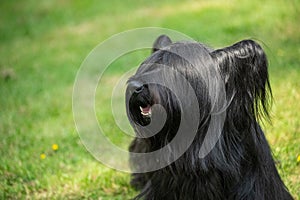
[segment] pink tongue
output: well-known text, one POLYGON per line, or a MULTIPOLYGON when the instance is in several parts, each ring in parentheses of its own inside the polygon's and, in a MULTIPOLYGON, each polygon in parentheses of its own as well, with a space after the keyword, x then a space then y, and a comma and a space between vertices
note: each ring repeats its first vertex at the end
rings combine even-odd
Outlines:
POLYGON ((148 106, 144 108, 142 106, 142 112, 144 113, 148 113, 150 111, 151 107, 149 104, 148 106))

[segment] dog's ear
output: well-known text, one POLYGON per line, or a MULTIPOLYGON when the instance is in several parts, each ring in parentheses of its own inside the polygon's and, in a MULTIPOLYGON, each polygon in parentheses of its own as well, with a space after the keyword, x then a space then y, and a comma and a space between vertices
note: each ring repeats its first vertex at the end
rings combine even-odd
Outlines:
POLYGON ((268 75, 268 61, 265 53, 259 44, 252 40, 243 40, 231 46, 211 52, 213 58, 219 66, 221 73, 224 78, 225 82, 227 97, 233 101, 230 103, 235 105, 230 107, 233 108, 233 112, 239 112, 244 113, 243 111, 247 112, 248 115, 254 116, 257 118, 264 117, 269 120, 268 106, 269 107, 268 95, 272 96, 268 75))
POLYGON ((166 35, 162 35, 158 37, 155 41, 153 45, 152 52, 153 53, 158 50, 162 49, 162 48, 167 46, 171 44, 172 43, 171 39, 167 36, 166 35))

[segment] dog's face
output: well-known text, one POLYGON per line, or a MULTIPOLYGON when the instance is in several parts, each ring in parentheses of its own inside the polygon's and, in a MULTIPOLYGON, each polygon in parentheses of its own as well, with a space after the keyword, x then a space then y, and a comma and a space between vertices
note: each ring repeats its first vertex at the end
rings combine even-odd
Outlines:
POLYGON ((153 135, 157 133, 162 133, 162 137, 168 135, 168 140, 174 136, 181 122, 185 121, 189 123, 186 126, 197 121, 193 127, 197 126, 209 115, 211 108, 210 103, 209 88, 207 77, 217 73, 210 55, 209 54, 209 49, 198 43, 187 42, 181 43, 171 43, 170 39, 166 37, 159 37, 154 45, 152 55, 142 63, 135 75, 129 79, 126 94, 127 114, 130 121, 137 133, 147 134, 145 136, 153 135), (149 126, 151 123, 156 125, 149 126), (148 131, 153 133, 144 133, 148 131))
POLYGON ((141 128, 146 127, 154 121, 160 121, 164 120, 164 126, 159 128, 164 134, 168 133, 169 135, 176 134, 179 125, 184 118, 188 122, 197 120, 198 127, 209 121, 211 114, 226 111, 232 112, 233 115, 240 113, 255 117, 255 113, 259 111, 259 105, 262 105, 263 114, 267 114, 267 106, 266 97, 269 85, 266 64, 266 57, 259 45, 252 41, 242 41, 232 46, 217 50, 210 49, 199 43, 191 42, 184 42, 172 43, 170 39, 166 36, 161 36, 155 42, 151 56, 142 63, 135 75, 128 80, 128 85, 126 93, 126 107, 128 117, 132 125, 137 132, 141 132, 141 128))

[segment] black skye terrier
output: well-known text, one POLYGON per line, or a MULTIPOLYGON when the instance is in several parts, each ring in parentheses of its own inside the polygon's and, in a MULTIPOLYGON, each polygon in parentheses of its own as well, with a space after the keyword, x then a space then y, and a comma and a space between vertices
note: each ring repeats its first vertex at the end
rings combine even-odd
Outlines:
POLYGON ((269 97, 271 96, 267 67, 268 63, 264 52, 260 45, 251 40, 244 40, 223 49, 214 50, 195 42, 180 42, 172 43, 169 37, 162 35, 154 43, 152 55, 142 63, 135 75, 129 79, 126 93, 127 115, 136 133, 136 137, 131 144, 129 150, 135 154, 131 155, 130 162, 133 171, 131 185, 142 192, 134 199, 159 200, 191 200, 195 199, 214 200, 234 199, 269 200, 283 200, 292 198, 277 172, 268 143, 260 126, 257 121, 263 117, 268 120, 269 97), (201 157, 201 148, 207 134, 215 134, 218 140, 207 144, 212 146, 205 155, 201 157), (153 158, 149 157, 137 156, 143 153, 159 152, 164 146, 167 151, 161 152, 160 157, 153 158), (182 139, 176 140, 175 144, 168 146, 175 138, 180 130, 182 139), (159 123, 163 120, 163 125, 158 129, 150 123, 159 123), (191 132, 195 132, 190 143, 185 139, 191 137, 191 132), (213 116, 223 114, 224 117, 217 118, 213 116), (182 144, 189 145, 184 149, 182 144), (188 84, 184 83, 182 76, 188 84), (196 125, 196 129, 190 128, 196 125), (183 123, 184 128, 180 128, 183 123))

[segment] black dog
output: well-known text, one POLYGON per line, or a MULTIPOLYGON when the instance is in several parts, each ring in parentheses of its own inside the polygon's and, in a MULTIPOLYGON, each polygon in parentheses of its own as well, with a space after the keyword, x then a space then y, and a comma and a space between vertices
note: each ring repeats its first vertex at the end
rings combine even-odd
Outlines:
POLYGON ((155 41, 152 55, 145 61, 141 65, 134 76, 129 79, 126 94, 127 114, 137 136, 133 141, 129 149, 133 153, 142 153, 159 152, 161 148, 165 147, 176 138, 176 134, 181 130, 183 137, 174 145, 168 146, 167 154, 163 152, 160 158, 146 158, 136 155, 131 156, 130 161, 133 171, 131 185, 142 191, 135 199, 159 200, 172 199, 182 200, 199 199, 220 199, 283 200, 292 198, 277 172, 270 148, 258 121, 262 118, 269 120, 268 109, 271 97, 271 91, 268 78, 267 63, 266 55, 260 45, 251 40, 244 40, 223 49, 213 50, 199 43, 191 42, 180 42, 174 43, 166 36, 161 36, 155 41), (217 141, 204 144, 205 137, 210 133, 217 141), (163 122, 163 126, 156 130, 157 127, 150 124, 163 122), (202 155, 201 145, 206 146, 207 153, 202 155), (188 138, 194 138, 189 144, 188 138), (154 168, 157 162, 159 167, 154 168), (181 129, 183 123, 185 128, 181 129), (216 122, 211 126, 212 121, 216 122), (191 128, 196 125, 196 129, 191 128), (194 131, 194 135, 190 133, 194 131))

